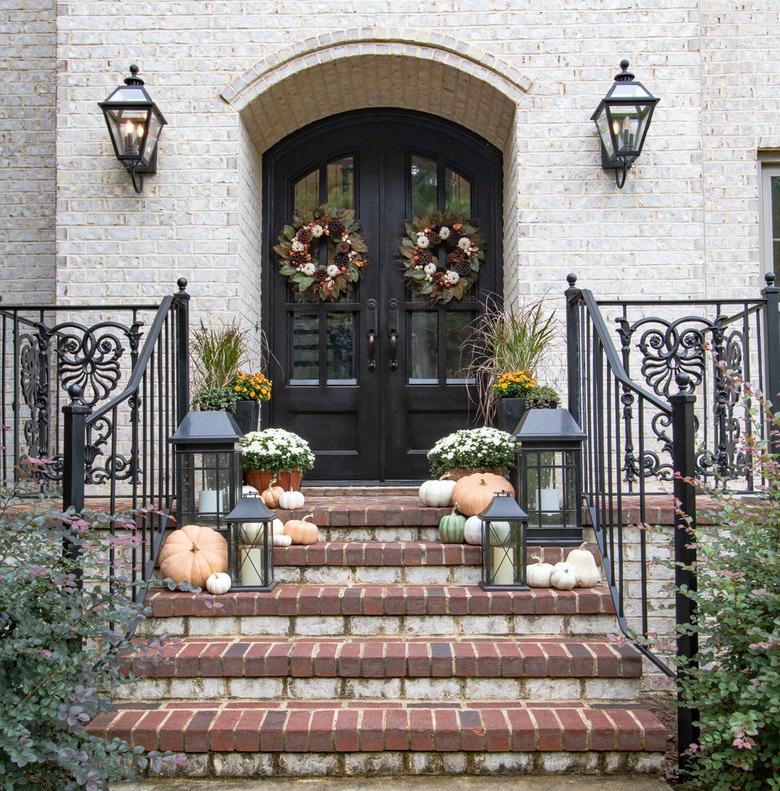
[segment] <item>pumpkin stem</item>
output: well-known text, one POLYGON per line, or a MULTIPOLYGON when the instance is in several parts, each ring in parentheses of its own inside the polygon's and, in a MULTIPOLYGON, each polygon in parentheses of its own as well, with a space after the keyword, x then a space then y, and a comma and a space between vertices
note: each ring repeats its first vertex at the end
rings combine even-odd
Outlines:
POLYGON ((584 550, 586 548, 587 544, 587 542, 582 542, 578 549, 580 550, 584 550))
POLYGON ((199 551, 199 547, 197 546, 195 542, 192 542, 191 550, 190 551, 194 553, 195 552, 199 551))
POLYGON ((305 521, 311 518, 313 518, 313 512, 312 512, 302 517, 301 521, 305 521))
POLYGON ((543 564, 544 561, 542 552, 540 549, 540 551, 532 555, 532 559, 536 560, 538 564, 543 564))

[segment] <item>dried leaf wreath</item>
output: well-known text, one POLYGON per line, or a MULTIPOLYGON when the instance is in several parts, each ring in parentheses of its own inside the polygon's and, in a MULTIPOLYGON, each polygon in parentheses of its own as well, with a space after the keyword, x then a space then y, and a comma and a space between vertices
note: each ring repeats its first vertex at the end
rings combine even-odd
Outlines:
POLYGON ((280 274, 287 278, 297 292, 325 302, 336 300, 360 279, 366 263, 367 246, 359 233, 360 226, 354 215, 354 210, 336 208, 323 204, 306 217, 293 216, 290 225, 285 225, 274 250, 281 258, 280 274), (327 256, 324 265, 320 260, 320 247, 324 240, 327 245, 327 256))

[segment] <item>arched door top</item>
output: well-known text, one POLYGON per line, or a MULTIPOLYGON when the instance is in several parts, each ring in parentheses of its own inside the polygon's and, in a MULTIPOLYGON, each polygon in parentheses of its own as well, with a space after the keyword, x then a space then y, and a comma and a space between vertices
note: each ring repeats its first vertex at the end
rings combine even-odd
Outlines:
POLYGON ((509 64, 466 43, 432 32, 423 36, 371 29, 344 31, 307 40, 266 59, 241 76, 222 92, 222 97, 239 111, 258 149, 264 151, 295 130, 322 118, 350 110, 369 107, 395 107, 426 112, 460 123, 502 149, 510 138, 516 108, 531 87, 531 82, 509 64), (317 95, 315 101, 300 101, 300 96, 317 95), (337 86, 326 91, 320 90, 322 85, 337 86))

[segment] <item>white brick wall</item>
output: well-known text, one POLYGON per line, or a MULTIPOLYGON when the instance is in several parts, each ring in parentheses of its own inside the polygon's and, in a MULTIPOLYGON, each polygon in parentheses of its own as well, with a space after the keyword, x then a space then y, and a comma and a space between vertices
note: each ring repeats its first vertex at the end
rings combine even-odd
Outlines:
POLYGON ((0 5, 0 293, 5 304, 53 303, 55 276, 55 109, 56 3, 52 0, 1 0, 0 5))
MULTIPOLYGON (((99 296, 127 299, 155 296, 172 289, 179 274, 191 279, 195 316, 240 317, 253 328, 259 313, 261 154, 276 139, 311 120, 354 107, 387 104, 432 110, 467 125, 499 145, 505 153, 504 253, 507 295, 512 299, 563 291, 568 270, 601 295, 725 295, 755 293, 759 286, 756 149, 780 146, 776 125, 780 12, 762 1, 735 5, 724 0, 655 0, 646 3, 507 0, 347 0, 334 7, 304 0, 234 0, 179 2, 62 0, 57 6, 57 297, 67 301, 99 296), (147 179, 143 195, 137 196, 112 153, 97 104, 120 80, 134 61, 170 123, 162 135, 158 175, 147 179), (640 79, 661 98, 644 152, 621 192, 600 166, 599 148, 590 115, 625 55, 640 79)), ((35 193, 40 217, 25 219, 23 231, 35 241, 15 248, 38 283, 51 254, 45 240, 53 172, 27 151, 21 183, 4 191, 15 200, 35 193)), ((5 0, 3 20, 30 35, 24 55, 36 69, 50 54, 52 6, 35 0, 5 0)), ((53 81, 44 74, 33 89, 17 91, 33 114, 43 114, 53 81)), ((3 279, 19 278, 6 257, 3 279)), ((5 244, 17 244, 19 227, 4 237, 5 244)), ((34 73, 15 60, 15 75, 34 73)), ((5 102, 0 112, 18 112, 5 102)))

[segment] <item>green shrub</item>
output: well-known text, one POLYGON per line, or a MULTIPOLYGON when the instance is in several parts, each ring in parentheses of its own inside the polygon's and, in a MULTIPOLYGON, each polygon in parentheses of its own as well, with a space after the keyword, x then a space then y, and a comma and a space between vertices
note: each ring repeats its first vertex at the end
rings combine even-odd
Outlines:
POLYGON ((526 407, 539 409, 544 408, 555 408, 559 407, 561 403, 561 399, 559 395, 552 387, 545 385, 536 385, 529 393, 526 398, 526 407))
MULTIPOLYGON (((683 705, 699 710, 701 733, 699 743, 690 747, 692 784, 695 789, 760 791, 780 789, 780 467, 777 459, 768 455, 761 443, 748 438, 743 447, 752 457, 756 480, 765 479, 761 499, 743 498, 718 490, 706 492, 714 499, 714 507, 707 514, 715 526, 698 524, 694 539, 698 553, 698 592, 683 591, 698 604, 698 615, 692 630, 699 634, 698 668, 682 668, 683 705)), ((775 429, 780 429, 780 421, 774 419, 775 429)))
POLYGON ((137 543, 132 525, 120 521, 115 539, 109 539, 105 515, 65 515, 44 500, 21 506, 9 496, 0 497, 0 727, 0 787, 5 791, 71 791, 82 788, 92 791, 108 788, 108 782, 133 778, 149 766, 179 764, 181 757, 133 748, 120 739, 106 740, 88 733, 86 728, 96 715, 112 708, 108 693, 130 678, 121 674, 122 657, 153 660, 161 641, 128 643, 125 630, 143 616, 142 608, 130 602, 127 579, 117 578, 112 591, 105 585, 78 585, 73 563, 62 550, 80 553, 83 569, 105 569, 109 543, 120 558, 137 543))

